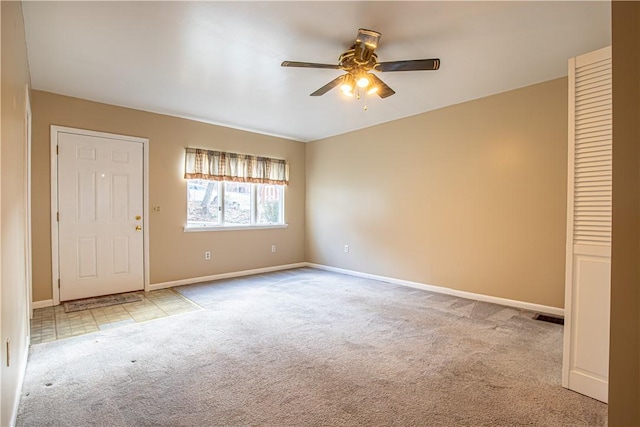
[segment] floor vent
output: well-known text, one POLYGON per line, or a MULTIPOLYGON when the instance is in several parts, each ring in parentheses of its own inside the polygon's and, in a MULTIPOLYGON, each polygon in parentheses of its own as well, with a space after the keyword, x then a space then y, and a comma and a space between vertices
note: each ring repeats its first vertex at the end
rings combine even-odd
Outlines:
POLYGON ((538 320, 556 324, 564 325, 564 318, 557 317, 541 314, 536 314, 534 317, 535 320, 538 320))

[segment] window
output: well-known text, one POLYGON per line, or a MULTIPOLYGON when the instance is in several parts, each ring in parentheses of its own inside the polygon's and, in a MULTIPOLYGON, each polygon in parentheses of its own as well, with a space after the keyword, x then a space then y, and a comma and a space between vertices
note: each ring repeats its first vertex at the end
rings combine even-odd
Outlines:
POLYGON ((184 177, 187 183, 187 228, 197 229, 208 227, 259 227, 284 225, 284 187, 289 181, 289 166, 286 160, 191 148, 186 148, 185 157, 185 172, 184 177))
POLYGON ((240 227, 284 225, 284 185, 259 184, 225 181, 214 181, 199 179, 187 179, 187 228, 224 227, 240 227))

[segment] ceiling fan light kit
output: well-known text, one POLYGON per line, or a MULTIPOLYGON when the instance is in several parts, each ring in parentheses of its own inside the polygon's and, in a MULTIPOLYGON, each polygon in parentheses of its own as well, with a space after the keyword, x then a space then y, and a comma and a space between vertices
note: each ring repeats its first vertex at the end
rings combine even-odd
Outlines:
POLYGON ((360 100, 360 90, 369 95, 377 94, 381 98, 386 98, 396 93, 372 72, 420 71, 425 70, 438 70, 440 66, 440 60, 436 58, 432 59, 409 60, 386 62, 379 63, 375 52, 382 33, 361 28, 358 32, 355 43, 352 48, 340 55, 337 65, 290 61, 284 61, 280 66, 287 67, 333 69, 347 71, 344 75, 338 77, 309 95, 312 96, 320 96, 339 85, 342 93, 348 97, 356 96, 360 100))
POLYGON ((342 83, 340 87, 341 90, 344 95, 352 97, 353 95, 353 91, 355 87, 355 80, 352 75, 348 74, 347 74, 343 76, 342 77, 342 83))

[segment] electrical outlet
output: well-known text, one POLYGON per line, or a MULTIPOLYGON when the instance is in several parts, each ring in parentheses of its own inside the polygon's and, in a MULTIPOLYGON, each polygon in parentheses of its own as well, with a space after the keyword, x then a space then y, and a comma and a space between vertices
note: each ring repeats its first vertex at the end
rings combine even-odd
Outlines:
POLYGON ((272 253, 276 253, 276 245, 272 245, 271 247, 271 251, 272 253))
POLYGON ((344 245, 344 252, 347 253, 349 252, 349 245, 344 245))
POLYGON ((205 251, 204 256, 206 261, 207 260, 211 260, 211 252, 209 251, 205 251))
POLYGON ((161 210, 159 205, 153 205, 152 207, 152 211, 155 212, 160 212, 160 210, 161 210))

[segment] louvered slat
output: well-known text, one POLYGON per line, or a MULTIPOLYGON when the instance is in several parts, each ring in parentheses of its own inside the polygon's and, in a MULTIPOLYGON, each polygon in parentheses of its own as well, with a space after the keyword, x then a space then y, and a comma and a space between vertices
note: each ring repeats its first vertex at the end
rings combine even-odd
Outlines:
POLYGON ((588 88, 581 89, 576 91, 576 96, 575 100, 577 105, 582 105, 591 102, 596 99, 599 101, 606 102, 612 99, 611 89, 611 85, 607 84, 601 84, 601 85, 588 88))
POLYGON ((598 137, 582 138, 578 140, 578 147, 574 153, 578 153, 583 150, 595 147, 599 147, 603 149, 610 149, 610 143, 611 135, 608 135, 604 137, 598 137))
POLYGON ((607 149, 606 145, 604 146, 600 145, 590 144, 589 145, 585 144, 586 145, 578 149, 576 149, 576 155, 585 156, 593 154, 604 153, 602 152, 606 153, 607 149))
POLYGON ((576 76, 581 76, 589 73, 593 71, 592 70, 601 68, 606 67, 610 69, 611 65, 611 58, 606 58, 587 64, 577 67, 575 71, 576 76))
POLYGON ((611 106, 612 95, 611 84, 611 61, 608 59, 576 68, 575 76, 575 120, 573 211, 574 209, 573 234, 575 244, 609 244, 611 237, 611 211, 612 129, 611 106))
POLYGON ((592 103, 588 104, 586 103, 581 105, 575 109, 576 112, 581 114, 591 112, 601 111, 605 111, 612 108, 612 102, 606 103, 592 103))
POLYGON ((580 119, 576 120, 576 125, 580 127, 587 123, 593 123, 606 124, 611 119, 611 115, 603 111, 588 111, 580 115, 580 119))
MULTIPOLYGON (((606 179, 608 178, 605 176, 583 176, 576 180, 575 185, 577 187, 583 187, 586 185, 590 185, 595 182, 600 182, 603 178, 606 179)), ((611 184, 611 180, 609 177, 609 180, 604 182, 611 184)))
POLYGON ((586 229, 590 229, 607 230, 611 230, 611 224, 610 222, 602 221, 584 220, 580 220, 582 221, 578 221, 580 225, 586 229))
POLYGON ((581 127, 580 131, 576 135, 577 139, 588 138, 607 138, 611 136, 612 132, 612 128, 610 124, 604 124, 601 122, 588 122, 580 125, 581 127))
POLYGON ((584 90, 588 90, 600 87, 610 86, 610 81, 609 76, 605 73, 597 73, 599 74, 594 74, 585 79, 576 81, 576 95, 584 90))

